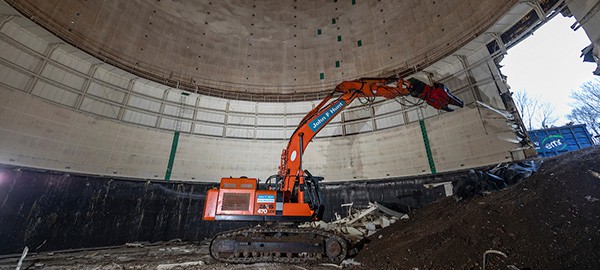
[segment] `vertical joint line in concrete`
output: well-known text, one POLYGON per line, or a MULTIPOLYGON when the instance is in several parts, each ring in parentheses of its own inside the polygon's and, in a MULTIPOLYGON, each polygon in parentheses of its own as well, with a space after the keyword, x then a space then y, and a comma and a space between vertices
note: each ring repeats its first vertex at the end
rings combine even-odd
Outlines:
POLYGON ((469 88, 471 91, 476 101, 482 101, 482 98, 480 93, 475 86, 476 86, 476 84, 470 65, 466 56, 462 55, 455 55, 459 60, 466 71, 466 74, 467 80, 469 84, 469 88))
POLYGON ((2 16, 2 20, 0 22, 0 32, 3 29, 4 25, 16 17, 17 17, 16 15, 12 14, 8 15, 2 16))
MULTIPOLYGON (((283 135, 282 139, 286 139, 287 138, 288 122, 288 116, 287 103, 283 103, 283 107, 284 123, 283 135)), ((313 102, 311 102, 311 110, 314 109, 315 106, 313 102)))
POLYGON ((370 115, 372 123, 372 131, 377 131, 377 123, 375 117, 375 110, 374 106, 370 106, 370 115))
POLYGON ((200 105, 200 100, 201 96, 198 96, 195 100, 194 111, 193 111, 191 127, 190 128, 190 133, 194 133, 195 131, 197 118, 198 112, 200 105))
POLYGON ((173 166, 177 148, 180 131, 175 131, 174 134, 168 164, 167 169, 165 175, 165 181, 169 181, 171 177, 172 171, 173 166))
MULTIPOLYGON (((503 81, 500 74, 498 74, 499 70, 498 66, 497 65, 494 61, 495 60, 489 60, 487 63, 488 70, 491 76, 497 91, 500 96, 508 91, 508 87, 503 81), (492 69, 492 66, 496 67, 494 68, 496 69, 492 69)), ((503 100, 502 98, 503 102, 504 104, 504 98, 503 100)))
POLYGON ((434 79, 435 75, 433 73, 425 71, 421 71, 426 74, 430 85, 434 85, 432 84, 436 81, 434 79))
POLYGON ((488 34, 495 40, 500 49, 502 53, 502 55, 506 55, 507 54, 507 50, 506 45, 503 41, 498 33, 489 32, 488 34))
POLYGON ((27 89, 27 93, 31 94, 40 77, 48 62, 51 57, 52 53, 63 43, 51 43, 47 45, 45 50, 43 54, 43 59, 41 59, 36 68, 34 74, 37 76, 32 77, 28 84, 27 89))
POLYGON ((539 20, 543 22, 547 20, 546 15, 546 14, 541 6, 541 5, 538 0, 532 1, 533 0, 529 0, 525 1, 521 1, 524 3, 529 6, 535 11, 539 18, 539 20))
POLYGON ((174 130, 179 131, 181 131, 182 120, 185 114, 185 110, 187 105, 186 99, 187 95, 183 94, 180 94, 180 103, 178 107, 177 108, 177 118, 175 121, 174 126, 174 130))
POLYGON ((404 105, 400 104, 399 103, 402 112, 403 124, 401 125, 405 125, 409 123, 408 111, 406 107, 404 105))
POLYGON ((123 120, 125 110, 129 101, 135 83, 138 78, 133 78, 128 82, 127 91, 124 96, 122 102, 122 104, 119 110, 117 117, 118 120, 123 120))
POLYGON ((259 107, 257 102, 255 105, 254 126, 253 133, 253 139, 257 139, 258 120, 258 113, 259 107))
POLYGON ((229 100, 226 104, 225 114, 224 119, 224 123, 223 128, 222 137, 226 137, 226 135, 228 122, 229 110, 230 104, 229 100))
POLYGON ((342 130, 342 134, 344 137, 347 133, 346 129, 345 112, 341 112, 341 118, 342 130))
POLYGON ((98 63, 90 66, 90 67, 87 74, 88 75, 85 80, 83 86, 82 84, 81 92, 78 97, 75 106, 75 108, 79 110, 82 106, 83 100, 86 95, 88 91, 92 81, 99 66, 103 64, 104 63, 98 63))
POLYGON ((160 123, 161 125, 162 119, 164 114, 165 104, 168 98, 168 93, 169 95, 170 88, 166 90, 165 89, 163 93, 163 97, 160 105, 159 114, 156 121, 155 126, 155 128, 160 128, 160 123))
POLYGON ((434 160, 432 154, 425 125, 424 120, 420 119, 422 120, 419 120, 421 130, 427 156, 428 157, 428 161, 432 175, 437 173, 435 166, 434 160))

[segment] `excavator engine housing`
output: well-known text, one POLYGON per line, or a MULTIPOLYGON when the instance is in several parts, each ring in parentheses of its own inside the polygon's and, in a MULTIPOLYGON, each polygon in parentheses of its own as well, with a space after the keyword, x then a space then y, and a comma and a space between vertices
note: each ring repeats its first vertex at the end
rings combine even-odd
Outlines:
MULTIPOLYGON (((310 209, 322 207, 304 203, 283 202, 283 192, 275 190, 265 189, 258 189, 258 181, 254 178, 222 178, 219 189, 212 189, 208 191, 204 207, 203 220, 209 221, 218 220, 243 221, 278 221, 297 222, 310 221, 314 219, 315 210, 310 209)), ((313 191, 317 193, 318 189, 313 191)))

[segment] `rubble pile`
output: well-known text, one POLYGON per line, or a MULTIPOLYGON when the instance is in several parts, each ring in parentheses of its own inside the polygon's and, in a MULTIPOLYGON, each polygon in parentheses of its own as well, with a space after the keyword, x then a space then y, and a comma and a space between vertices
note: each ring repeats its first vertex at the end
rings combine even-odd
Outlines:
POLYGON ((353 203, 344 204, 342 207, 347 207, 348 211, 346 216, 342 218, 340 214, 335 213, 335 220, 331 222, 318 221, 301 224, 299 228, 316 228, 328 231, 336 232, 339 235, 343 235, 346 239, 350 240, 352 245, 356 244, 366 237, 372 235, 379 230, 387 227, 401 219, 409 219, 408 215, 390 209, 381 205, 376 202, 371 202, 365 209, 353 209, 353 203))
POLYGON ((412 213, 410 219, 399 221, 367 238, 370 242, 361 250, 356 259, 364 269, 482 269, 482 256, 488 254, 487 269, 600 269, 600 193, 600 147, 596 146, 545 159, 539 170, 528 178, 499 191, 479 193, 473 197, 460 199, 449 197, 412 213))

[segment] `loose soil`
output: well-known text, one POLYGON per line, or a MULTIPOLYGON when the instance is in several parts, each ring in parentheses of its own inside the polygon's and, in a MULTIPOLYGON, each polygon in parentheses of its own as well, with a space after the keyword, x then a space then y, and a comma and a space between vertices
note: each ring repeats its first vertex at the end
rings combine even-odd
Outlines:
POLYGON ((397 223, 380 231, 371 237, 356 259, 363 264, 363 269, 482 269, 482 256, 486 250, 496 250, 506 253, 507 258, 492 254, 488 256, 487 269, 507 269, 508 264, 523 269, 600 269, 600 174, 600 147, 593 147, 546 159, 538 172, 522 182, 503 190, 465 201, 457 201, 450 197, 430 205, 413 213, 409 220, 397 223))

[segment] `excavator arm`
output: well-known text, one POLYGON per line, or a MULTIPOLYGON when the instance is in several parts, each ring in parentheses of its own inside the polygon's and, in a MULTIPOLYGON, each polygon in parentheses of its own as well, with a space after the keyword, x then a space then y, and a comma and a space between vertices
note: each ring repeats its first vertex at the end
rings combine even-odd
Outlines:
POLYGON ((432 87, 416 79, 405 80, 401 79, 394 82, 383 78, 364 78, 352 81, 345 81, 336 86, 335 90, 331 93, 305 116, 300 122, 290 139, 287 146, 282 152, 278 175, 282 181, 279 189, 283 192, 285 202, 304 203, 304 172, 302 168, 302 156, 307 146, 315 135, 337 115, 356 98, 370 98, 381 97, 389 99, 410 95, 422 99, 434 108, 452 111, 447 105, 463 106, 463 102, 449 92, 443 84, 435 83, 432 87), (340 95, 334 99, 335 94, 340 95))

